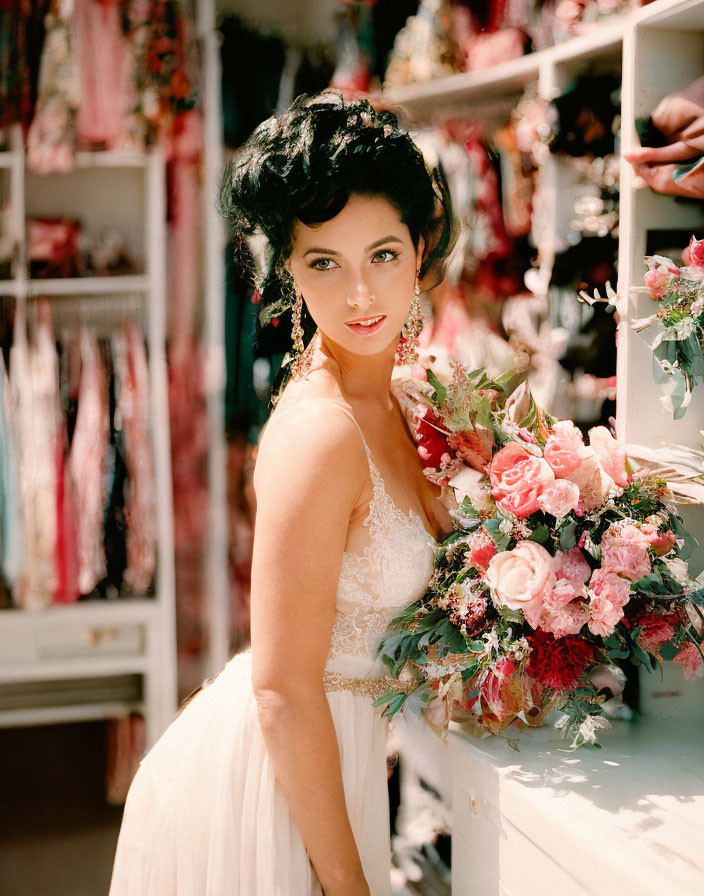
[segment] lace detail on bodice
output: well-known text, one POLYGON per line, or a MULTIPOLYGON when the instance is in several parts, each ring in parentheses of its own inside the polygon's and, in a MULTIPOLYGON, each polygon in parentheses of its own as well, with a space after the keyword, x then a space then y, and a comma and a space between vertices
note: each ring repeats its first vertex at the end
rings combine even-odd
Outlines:
POLYGON ((366 665, 373 661, 374 649, 393 617, 402 609, 424 593, 432 573, 435 541, 427 532, 419 516, 412 510, 406 515, 397 507, 385 488, 381 474, 372 459, 366 440, 364 446, 368 459, 373 492, 364 524, 369 530, 370 541, 362 554, 344 552, 337 593, 336 614, 328 663, 343 657, 355 657, 365 661, 366 665))

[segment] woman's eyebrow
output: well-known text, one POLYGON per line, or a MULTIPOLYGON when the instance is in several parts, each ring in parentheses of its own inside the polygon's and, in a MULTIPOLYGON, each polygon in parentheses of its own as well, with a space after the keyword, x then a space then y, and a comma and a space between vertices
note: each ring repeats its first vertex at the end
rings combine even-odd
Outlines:
MULTIPOLYGON (((366 247, 366 251, 370 251, 381 245, 391 242, 402 243, 403 241, 399 238, 393 235, 387 235, 366 247)), ((304 257, 312 253, 336 256, 341 254, 334 250, 323 248, 316 247, 308 249, 304 254, 304 257)))

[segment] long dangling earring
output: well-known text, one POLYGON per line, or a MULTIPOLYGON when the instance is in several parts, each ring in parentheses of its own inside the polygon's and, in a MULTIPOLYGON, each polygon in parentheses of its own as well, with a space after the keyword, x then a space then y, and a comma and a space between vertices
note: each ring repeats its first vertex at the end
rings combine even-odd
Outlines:
POLYGON ((311 345, 308 351, 306 351, 303 339, 304 332, 301 321, 302 313, 303 298, 298 288, 294 286, 295 298, 292 308, 292 329, 293 351, 295 356, 291 363, 292 367, 292 377, 297 380, 303 378, 310 369, 312 357, 311 345))
POLYGON ((413 364, 418 360, 418 348, 419 342, 418 338, 423 326, 420 304, 420 271, 416 271, 416 275, 413 299, 409 311, 409 315, 403 327, 396 353, 396 363, 400 365, 413 364))

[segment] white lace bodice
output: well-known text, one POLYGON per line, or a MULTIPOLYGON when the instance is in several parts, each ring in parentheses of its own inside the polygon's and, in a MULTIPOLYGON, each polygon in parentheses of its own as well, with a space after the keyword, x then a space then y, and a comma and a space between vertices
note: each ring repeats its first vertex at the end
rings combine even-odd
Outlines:
POLYGON ((370 540, 362 554, 344 552, 336 598, 336 615, 326 670, 353 677, 379 677, 387 673, 382 663, 374 659, 375 647, 394 616, 424 593, 433 570, 433 560, 437 543, 426 530, 419 516, 412 510, 406 515, 397 507, 385 488, 382 476, 372 459, 371 453, 360 430, 368 460, 373 489, 373 494, 364 524, 369 530, 370 540))
POLYGON ((353 421, 361 437, 367 457, 373 490, 363 528, 368 529, 369 539, 361 553, 344 552, 336 595, 336 613, 326 671, 357 678, 374 678, 386 676, 387 671, 380 660, 375 660, 375 648, 393 618, 403 609, 424 594, 431 576, 437 542, 426 530, 420 517, 412 510, 406 514, 399 509, 385 488, 382 475, 375 465, 363 434, 348 406, 341 401, 331 398, 301 396, 301 382, 293 381, 286 388, 293 393, 290 400, 276 409, 272 419, 302 404, 334 404, 353 421))

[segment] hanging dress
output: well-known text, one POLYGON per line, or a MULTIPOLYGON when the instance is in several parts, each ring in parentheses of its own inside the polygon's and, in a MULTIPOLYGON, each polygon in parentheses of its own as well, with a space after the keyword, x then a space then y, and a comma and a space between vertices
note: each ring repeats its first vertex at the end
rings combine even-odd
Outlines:
MULTIPOLYGON (((247 651, 232 658, 221 673, 189 702, 142 762, 128 795, 115 859, 110 896, 144 896, 158 893, 173 896, 322 896, 321 886, 277 779, 261 731, 251 681, 251 653, 247 651)), ((336 732, 347 808, 364 872, 373 896, 390 896, 390 832, 386 761, 387 720, 371 702, 389 689, 382 662, 374 657, 374 648, 393 616, 424 593, 433 568, 435 542, 415 512, 403 513, 394 503, 364 441, 373 490, 365 523, 368 541, 362 553, 344 552, 336 596, 336 616, 323 680, 336 732)), ((347 406, 333 399, 297 399, 294 406, 312 405, 317 413, 331 413, 331 403, 354 420, 347 406)), ((284 407, 279 404, 268 425, 276 426, 284 407)))

